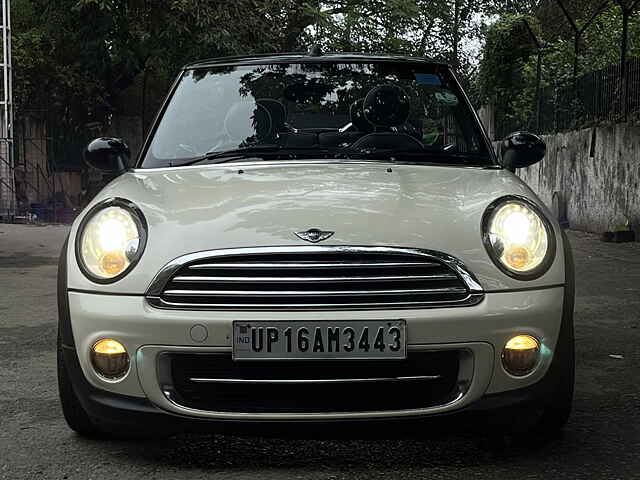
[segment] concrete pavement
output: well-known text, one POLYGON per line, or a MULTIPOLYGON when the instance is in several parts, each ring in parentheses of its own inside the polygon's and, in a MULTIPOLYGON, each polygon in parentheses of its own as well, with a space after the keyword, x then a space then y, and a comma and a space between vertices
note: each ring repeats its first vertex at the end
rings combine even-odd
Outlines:
POLYGON ((577 378, 574 411, 563 439, 533 451, 520 447, 488 451, 477 438, 460 437, 440 440, 328 441, 225 437, 213 435, 186 435, 150 442, 85 440, 66 428, 58 402, 55 361, 56 320, 55 285, 58 253, 69 227, 8 225, 0 224, 0 479, 45 478, 50 479, 153 478, 164 479, 183 478, 311 478, 316 479, 367 478, 474 478, 501 479, 569 478, 640 479, 640 248, 640 244, 603 244, 593 235, 569 231, 576 259, 578 289, 576 310, 577 378))

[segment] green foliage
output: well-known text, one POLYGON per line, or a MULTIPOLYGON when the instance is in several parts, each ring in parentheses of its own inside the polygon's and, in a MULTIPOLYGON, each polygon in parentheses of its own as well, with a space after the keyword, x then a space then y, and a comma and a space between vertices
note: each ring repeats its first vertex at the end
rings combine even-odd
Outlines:
POLYGON ((390 52, 426 56, 452 64, 468 83, 476 62, 473 51, 463 48, 464 43, 480 44, 482 22, 502 3, 477 0, 249 0, 13 0, 13 28, 16 111, 37 108, 47 109, 59 122, 74 131, 84 130, 87 124, 106 124, 113 114, 142 115, 147 123, 182 64, 201 58, 259 53, 306 50, 311 44, 318 42, 328 51, 390 52))
POLYGON ((487 18, 487 14, 494 10, 493 2, 477 0, 335 0, 322 2, 323 7, 318 38, 326 50, 400 53, 427 57, 450 64, 457 70, 464 83, 468 84, 477 63, 476 54, 472 49, 464 48, 464 45, 480 44, 482 36, 482 26, 487 18))
MULTIPOLYGON (((542 48, 541 89, 551 86, 570 88, 574 81, 574 71, 576 27, 578 31, 578 76, 616 64, 620 61, 620 54, 622 30, 622 14, 618 0, 609 2, 603 0, 543 0, 535 11, 535 15, 522 16, 496 11, 501 14, 496 22, 488 28, 477 83, 481 103, 491 103, 495 105, 497 119, 508 124, 531 129, 535 115, 537 92, 537 47, 524 27, 523 18, 527 20, 542 48), (575 28, 559 7, 561 1, 574 22, 575 28)), ((629 22, 629 43, 628 56, 640 56, 640 32, 639 5, 629 22)))
POLYGON ((18 108, 47 108, 69 123, 79 127, 90 121, 104 122, 110 113, 128 108, 129 96, 126 91, 137 83, 143 73, 163 91, 182 64, 198 58, 251 53, 281 49, 285 41, 286 24, 291 26, 301 11, 298 2, 282 2, 275 0, 222 0, 214 2, 179 0, 139 0, 123 2, 119 0, 17 0, 14 5, 14 50, 16 101, 18 108))
MULTIPOLYGON (((451 64, 482 101, 498 101, 508 115, 529 115, 535 98, 536 50, 522 20, 527 19, 542 43, 550 45, 544 54, 542 86, 565 84, 572 78, 574 31, 554 0, 323 0, 77 0, 13 0, 14 93, 18 112, 28 109, 47 109, 61 125, 78 132, 91 123, 105 124, 113 114, 143 116, 147 124, 181 65, 200 58, 271 52, 306 50, 311 44, 318 42, 325 51, 386 52, 425 56, 451 64), (480 45, 486 39, 478 74, 476 52, 467 45, 480 45)), ((617 62, 622 21, 620 8, 613 0, 580 37, 580 74, 617 62)), ((603 0, 562 0, 580 28, 603 4, 603 0)), ((640 55, 640 15, 630 17, 629 55, 640 55)))
POLYGON ((510 108, 514 94, 514 87, 523 85, 527 72, 530 68, 529 62, 536 52, 535 44, 527 28, 525 22, 529 23, 534 31, 538 29, 532 18, 528 16, 507 14, 487 29, 486 38, 483 57, 481 61, 478 82, 480 101, 494 103, 505 109, 508 114, 512 113, 510 108))

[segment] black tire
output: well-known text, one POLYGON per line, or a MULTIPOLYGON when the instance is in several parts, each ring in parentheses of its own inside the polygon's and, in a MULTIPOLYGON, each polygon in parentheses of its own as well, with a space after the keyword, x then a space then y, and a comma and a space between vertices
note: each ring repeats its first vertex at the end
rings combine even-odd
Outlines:
POLYGON ((539 415, 536 421, 528 430, 530 443, 544 443, 561 437, 563 429, 569 419, 572 408, 575 378, 575 350, 574 327, 575 285, 573 255, 569 241, 564 231, 562 231, 564 253, 565 257, 565 272, 566 276, 561 325, 553 360, 548 372, 544 390, 545 394, 538 398, 539 406, 539 415))
POLYGON ((561 436, 563 428, 569 419, 572 408, 575 378, 575 352, 574 327, 575 282, 573 257, 569 241, 564 231, 562 231, 563 243, 565 258, 565 265, 566 279, 562 318, 557 346, 552 364, 547 375, 552 379, 546 397, 542 399, 543 405, 541 415, 531 431, 534 435, 545 440, 555 439, 561 436))
POLYGON ((82 406, 74 390, 66 368, 63 356, 61 339, 58 335, 57 348, 57 364, 59 395, 65 419, 69 427, 80 435, 86 437, 94 438, 100 436, 102 432, 96 427, 82 406))
POLYGON ((573 322, 571 322, 571 332, 563 332, 565 335, 559 339, 559 344, 556 354, 561 362, 557 371, 553 389, 546 400, 540 417, 532 430, 532 432, 543 438, 553 439, 560 436, 563 428, 569 419, 572 408, 574 388, 575 370, 575 356, 573 332, 573 322))
POLYGON ((570 417, 573 399, 575 366, 574 353, 573 329, 571 329, 571 338, 560 338, 557 351, 548 373, 546 393, 539 397, 524 410, 518 409, 509 416, 510 424, 501 431, 497 431, 490 435, 486 442, 486 449, 492 451, 500 451, 511 445, 535 449, 544 447, 550 442, 562 438, 564 428, 570 417), (530 415, 536 415, 535 419, 529 420, 530 415))
POLYGON ((575 378, 575 351, 574 328, 575 286, 574 264, 571 246, 565 232, 562 231, 563 244, 565 259, 565 273, 566 277, 561 326, 553 362, 548 373, 553 379, 549 393, 544 401, 542 413, 537 423, 533 429, 534 433, 545 438, 556 438, 560 436, 563 428, 569 419, 572 407, 575 378))
POLYGON ((547 438, 551 439, 560 437, 562 434, 562 430, 569 419, 571 412, 571 408, 573 401, 573 362, 571 376, 567 376, 554 392, 549 401, 542 411, 542 414, 533 429, 533 433, 543 438, 547 438))

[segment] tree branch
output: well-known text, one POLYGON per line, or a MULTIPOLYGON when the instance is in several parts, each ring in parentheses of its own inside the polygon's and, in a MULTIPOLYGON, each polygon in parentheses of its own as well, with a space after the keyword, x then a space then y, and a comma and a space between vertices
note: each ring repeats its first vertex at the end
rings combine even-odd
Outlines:
MULTIPOLYGON (((577 22, 574 20, 564 4, 562 0, 556 0, 561 9, 563 13, 569 22, 576 35, 580 37, 592 23, 605 9, 610 2, 607 0, 601 2, 596 8, 592 14, 588 19, 582 26, 578 27, 577 22)), ((639 2, 640 0, 635 0, 639 2)))
POLYGON ((527 18, 523 18, 522 21, 526 27, 527 30, 537 49, 539 50, 541 49, 541 45, 537 37, 533 31, 529 23, 526 19, 527 18))
POLYGON ((562 0, 556 0, 559 5, 563 13, 569 22, 574 31, 577 33, 579 32, 578 28, 575 22, 566 8, 562 0))
POLYGON ((605 0, 597 7, 592 15, 586 23, 581 27, 579 32, 580 34, 584 33, 591 23, 605 10, 608 5, 609 1, 605 0))

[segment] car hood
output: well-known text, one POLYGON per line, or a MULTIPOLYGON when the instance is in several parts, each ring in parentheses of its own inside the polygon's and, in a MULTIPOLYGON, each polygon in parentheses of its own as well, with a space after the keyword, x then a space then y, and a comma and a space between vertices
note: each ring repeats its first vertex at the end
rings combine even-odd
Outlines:
MULTIPOLYGON (((508 277, 493 265, 484 248, 481 238, 481 219, 487 205, 503 195, 521 195, 544 207, 530 189, 514 175, 505 170, 440 166, 375 163, 270 163, 262 162, 257 164, 231 164, 159 169, 137 170, 123 174, 104 188, 75 222, 70 236, 73 241, 79 223, 90 207, 107 198, 120 197, 135 202, 144 214, 149 226, 149 240, 141 261, 125 278, 111 285, 97 285, 85 278, 77 267, 72 240, 69 249, 69 287, 85 290, 143 294, 158 271, 172 259, 191 252, 227 248, 264 246, 309 245, 294 234, 312 228, 336 232, 321 245, 363 245, 409 247, 440 251, 459 258, 476 277, 486 291, 560 284, 564 282, 562 249, 558 249, 558 257, 549 271, 539 279, 525 282, 508 277)), ((552 220, 557 235, 560 227, 552 220)))

